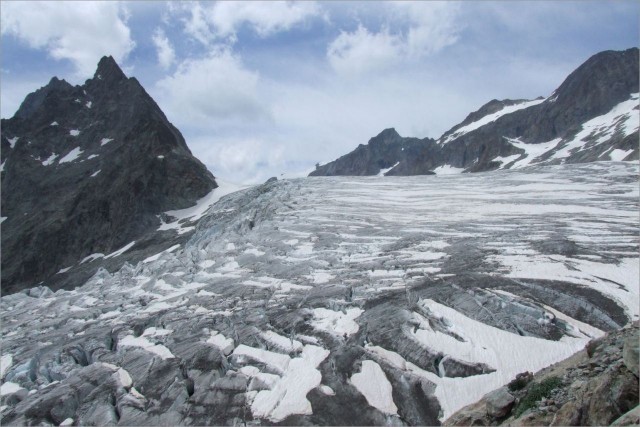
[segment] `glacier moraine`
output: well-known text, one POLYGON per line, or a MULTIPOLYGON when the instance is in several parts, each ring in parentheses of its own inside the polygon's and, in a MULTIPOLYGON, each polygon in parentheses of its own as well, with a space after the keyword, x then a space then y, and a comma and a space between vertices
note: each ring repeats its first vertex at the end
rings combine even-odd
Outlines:
POLYGON ((76 290, 51 293, 46 287, 2 297, 1 415, 3 424, 157 425, 204 424, 435 424, 524 371, 536 371, 581 349, 590 339, 638 318, 639 167, 637 163, 601 162, 583 165, 562 165, 468 175, 397 177, 340 177, 295 179, 272 182, 225 196, 202 217, 190 242, 109 275, 104 269, 76 290))

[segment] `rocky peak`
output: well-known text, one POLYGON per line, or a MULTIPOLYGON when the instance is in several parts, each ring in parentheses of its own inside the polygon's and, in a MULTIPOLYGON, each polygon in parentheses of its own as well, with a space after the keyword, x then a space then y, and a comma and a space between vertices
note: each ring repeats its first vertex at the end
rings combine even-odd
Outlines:
POLYGON ((64 80, 53 76, 48 84, 28 95, 21 104, 15 115, 17 118, 28 119, 45 104, 47 98, 53 95, 54 97, 73 91, 73 86, 64 80))
POLYGON ((385 152, 393 148, 397 145, 399 146, 403 139, 395 130, 394 128, 390 128, 383 131, 375 137, 370 139, 367 147, 371 150, 375 152, 385 152))
POLYGON ((389 128, 385 129, 381 132, 375 137, 373 139, 385 140, 386 141, 394 139, 401 137, 400 136, 395 129, 396 128, 389 128))
MULTIPOLYGON (((630 93, 638 92, 637 66, 639 59, 638 48, 633 48, 623 51, 603 51, 592 56, 568 76, 556 91, 557 99, 556 103, 560 104, 570 101, 571 96, 582 95, 588 95, 593 101, 601 101, 593 107, 599 107, 603 97, 617 99, 613 102, 621 102, 627 99, 630 93)), ((599 115, 607 111, 596 111, 599 115)))
POLYGON ((105 256, 135 241, 139 244, 127 253, 152 249, 174 241, 156 236, 162 212, 190 207, 217 186, 214 177, 190 152, 182 135, 169 121, 155 102, 134 78, 127 78, 112 57, 104 57, 99 62, 95 76, 80 87, 53 77, 48 85, 27 96, 14 118, 2 121, 2 216, 7 218, 2 224, 2 293, 12 293, 43 281, 53 288, 67 287, 86 279, 100 267, 117 268, 128 256, 122 256, 110 264, 99 261, 78 262, 90 254, 105 256), (138 242, 145 238, 153 241, 144 248, 138 242))
POLYGON ((605 114, 614 106, 629 99, 630 94, 639 92, 638 65, 639 61, 638 48, 632 48, 624 51, 606 51, 598 53, 592 56, 569 75, 547 101, 540 106, 540 112, 527 133, 523 136, 529 139, 544 141, 552 139, 574 128, 578 124, 582 123, 594 117, 605 114))
POLYGON ((101 80, 108 82, 116 82, 127 78, 112 56, 104 56, 100 60, 96 71, 94 75, 94 79, 101 80))
POLYGON ((67 82, 63 79, 59 79, 59 78, 55 76, 51 78, 51 79, 46 87, 47 87, 51 90, 67 90, 72 89, 73 86, 67 82))

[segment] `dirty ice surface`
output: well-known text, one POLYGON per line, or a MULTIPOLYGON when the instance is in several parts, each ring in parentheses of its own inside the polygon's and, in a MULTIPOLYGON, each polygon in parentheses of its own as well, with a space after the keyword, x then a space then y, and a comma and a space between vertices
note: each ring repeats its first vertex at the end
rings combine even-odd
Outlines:
MULTIPOLYGON (((121 424, 234 424, 260 419, 263 423, 365 425, 405 422, 431 426, 526 370, 535 371, 575 353, 594 337, 638 318, 639 164, 600 161, 592 164, 547 166, 474 174, 404 177, 321 177, 278 181, 220 196, 208 196, 192 209, 166 213, 181 228, 184 220, 197 229, 190 240, 112 274, 102 270, 81 287, 36 298, 22 293, 0 298, 2 333, 2 422, 19 424, 50 422, 33 408, 50 404, 65 408, 59 420, 86 425, 110 419, 121 424), (80 380, 88 393, 69 395, 68 387, 77 387, 80 380)), ((136 244, 132 242, 108 256, 117 257, 136 244)), ((92 254, 84 262, 106 255, 92 254)))

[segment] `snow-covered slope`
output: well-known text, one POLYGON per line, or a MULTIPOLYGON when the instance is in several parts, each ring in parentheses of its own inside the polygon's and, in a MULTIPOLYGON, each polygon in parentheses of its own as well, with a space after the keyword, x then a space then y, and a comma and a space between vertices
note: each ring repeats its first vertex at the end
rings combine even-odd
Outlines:
POLYGON ((494 122, 501 117, 508 114, 537 105, 545 101, 545 98, 518 102, 511 105, 507 105, 495 112, 481 117, 477 120, 460 127, 456 128, 454 132, 448 134, 442 137, 438 140, 439 144, 445 144, 472 131, 490 123, 494 122))
POLYGON ((629 163, 599 162, 583 165, 557 165, 471 175, 347 178, 311 178, 272 182, 224 196, 200 219, 190 242, 112 274, 102 270, 81 288, 53 293, 41 288, 0 299, 2 330, 2 422, 8 424, 113 422, 125 425, 235 424, 259 419, 264 423, 359 425, 399 423, 433 425, 521 373, 539 369, 578 351, 591 338, 638 318, 638 165, 629 163))
POLYGON ((640 116, 639 93, 631 93, 628 100, 618 104, 605 114, 593 118, 582 124, 579 131, 573 135, 535 144, 527 143, 519 138, 505 138, 511 145, 523 151, 520 156, 514 155, 507 161, 502 161, 500 168, 517 168, 535 164, 551 164, 564 163, 571 159, 579 159, 582 153, 593 157, 596 151, 595 159, 605 161, 616 161, 631 160, 632 154, 638 152, 633 147, 626 150, 617 148, 610 144, 611 138, 616 137, 622 140, 630 136, 637 136, 640 128, 640 116))

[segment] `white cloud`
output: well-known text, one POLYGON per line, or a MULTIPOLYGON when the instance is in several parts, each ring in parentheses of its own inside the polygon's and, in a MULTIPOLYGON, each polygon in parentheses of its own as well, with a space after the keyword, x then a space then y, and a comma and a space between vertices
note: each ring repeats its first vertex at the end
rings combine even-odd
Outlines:
POLYGON ((389 2, 388 7, 391 22, 399 29, 393 33, 386 25, 378 32, 371 32, 361 24, 355 32, 342 32, 327 48, 327 58, 334 69, 340 73, 355 74, 397 66, 399 60, 418 60, 425 56, 436 53, 457 41, 460 28, 458 22, 459 4, 450 2, 389 2))
POLYGON ((263 182, 270 177, 285 171, 287 154, 285 146, 271 141, 267 141, 254 137, 235 137, 218 139, 213 143, 209 137, 201 137, 191 140, 189 144, 200 159, 211 168, 215 176, 232 182, 248 184, 254 184, 263 182))
POLYGON ((452 44, 458 40, 460 25, 457 20, 460 8, 459 3, 449 2, 394 2, 393 5, 398 8, 403 9, 411 23, 407 36, 407 54, 411 57, 419 57, 435 53, 452 44))
POLYGON ((111 55, 119 62, 123 61, 135 46, 131 38, 130 31, 127 25, 127 12, 119 2, 74 2, 52 1, 48 2, 3 2, 0 26, 3 35, 10 34, 26 42, 31 48, 44 49, 55 59, 66 59, 72 61, 79 75, 84 76, 92 75, 100 58, 105 55, 111 55))
POLYGON ((390 34, 386 29, 378 33, 372 33, 360 25, 355 32, 343 32, 328 46, 327 56, 332 67, 338 72, 346 74, 358 74, 366 71, 385 68, 393 65, 402 57, 403 41, 400 37, 390 34))
MULTIPOLYGON (((205 11, 199 3, 195 3, 180 3, 177 5, 181 5, 189 11, 190 17, 187 19, 183 19, 185 26, 184 32, 203 44, 208 45, 210 40, 212 37, 206 17, 205 11)), ((171 7, 174 12, 181 10, 177 7, 171 7)))
POLYGON ((222 1, 218 2, 201 4, 197 3, 184 4, 184 8, 189 12, 190 17, 184 20, 186 33, 207 46, 215 40, 224 39, 235 42, 237 32, 243 25, 247 25, 261 37, 266 37, 275 33, 289 30, 295 26, 304 22, 309 18, 320 14, 320 7, 314 2, 292 2, 278 1, 266 2, 244 1, 222 1))
POLYGON ((315 2, 287 2, 283 1, 265 2, 245 2, 225 1, 216 3, 210 8, 209 19, 219 36, 225 36, 234 35, 240 26, 246 23, 250 25, 260 36, 265 37, 274 33, 287 30, 313 16, 317 15, 320 9, 315 2))
POLYGON ((173 64, 175 60, 175 52, 173 47, 168 39, 164 33, 161 29, 157 29, 154 33, 152 39, 157 51, 158 61, 161 66, 165 69, 170 68, 173 64))
POLYGON ((157 82, 158 97, 168 116, 182 126, 196 126, 223 124, 228 122, 241 123, 245 121, 255 121, 268 117, 268 111, 257 95, 259 78, 258 73, 246 69, 239 58, 226 49, 214 49, 206 58, 187 60, 180 64, 174 74, 157 82))
POLYGON ((0 116, 3 118, 9 118, 13 116, 25 98, 28 94, 47 84, 48 80, 51 76, 44 76, 40 79, 34 78, 22 79, 17 76, 2 76, 2 89, 0 92, 0 116))

